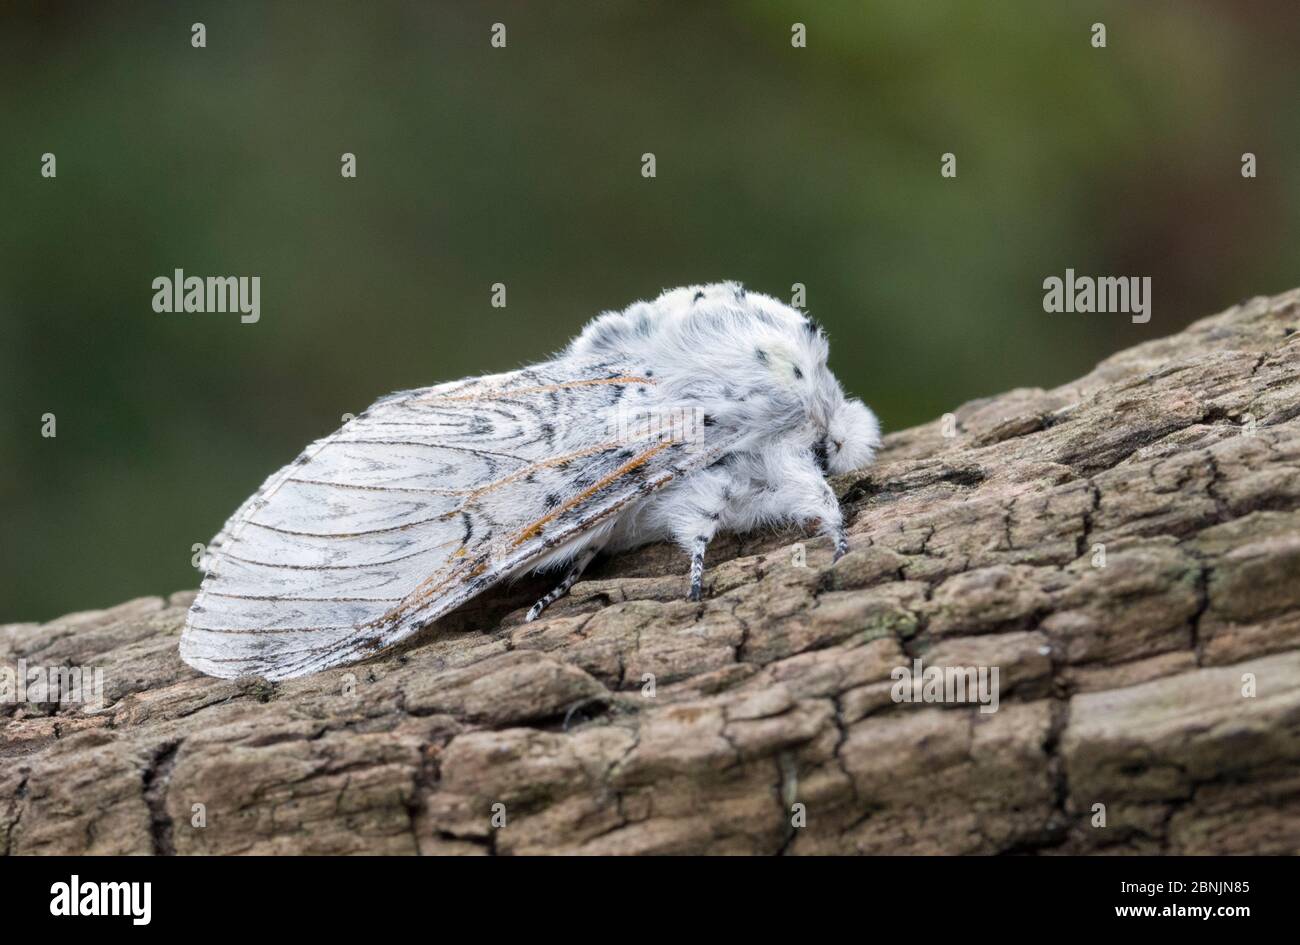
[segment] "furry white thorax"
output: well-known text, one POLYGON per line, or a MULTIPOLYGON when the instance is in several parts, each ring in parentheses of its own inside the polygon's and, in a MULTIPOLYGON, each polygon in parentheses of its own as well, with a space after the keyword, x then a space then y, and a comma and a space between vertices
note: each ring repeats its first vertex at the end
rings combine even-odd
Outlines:
POLYGON ((768 295, 747 291, 739 283, 727 282, 668 290, 652 302, 641 302, 594 318, 562 355, 580 361, 616 358, 642 364, 654 382, 653 407, 673 416, 699 409, 706 418, 705 439, 735 436, 737 441, 720 460, 672 483, 622 515, 539 563, 541 569, 570 561, 583 549, 623 550, 656 540, 673 540, 697 557, 718 531, 742 532, 777 523, 816 526, 835 541, 837 555, 844 551, 841 513, 825 475, 845 473, 869 464, 881 440, 876 415, 858 399, 848 399, 826 363, 829 351, 826 335, 811 319, 768 295))

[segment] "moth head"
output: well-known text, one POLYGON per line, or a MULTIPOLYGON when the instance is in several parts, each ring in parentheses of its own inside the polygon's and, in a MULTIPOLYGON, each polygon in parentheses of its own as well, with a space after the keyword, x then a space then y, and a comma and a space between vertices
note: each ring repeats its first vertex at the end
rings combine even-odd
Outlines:
POLYGON ((825 332, 813 319, 768 297, 750 293, 747 298, 752 310, 764 314, 767 320, 755 326, 755 361, 766 377, 764 386, 777 404, 793 406, 799 423, 809 440, 816 460, 825 474, 844 474, 869 464, 881 442, 879 420, 860 399, 845 397, 842 387, 828 367, 829 346, 825 332))
POLYGON ((820 459, 824 455, 824 469, 831 474, 842 474, 861 468, 870 463, 881 441, 880 425, 876 416, 860 399, 841 399, 831 414, 823 441, 814 449, 820 459))

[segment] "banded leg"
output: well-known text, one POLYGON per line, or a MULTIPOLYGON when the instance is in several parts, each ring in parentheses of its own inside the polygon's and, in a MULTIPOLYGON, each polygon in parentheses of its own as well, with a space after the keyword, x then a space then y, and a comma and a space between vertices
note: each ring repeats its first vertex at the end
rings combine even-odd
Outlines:
POLYGON ((704 555, 708 545, 720 528, 724 513, 733 500, 732 476, 724 469, 710 470, 694 474, 685 490, 673 499, 673 506, 667 510, 672 536, 676 544, 690 556, 690 582, 688 601, 700 601, 703 595, 704 555))
POLYGON ((709 540, 708 536, 701 534, 694 537, 691 546, 690 588, 688 595, 688 600, 698 602, 702 596, 702 582, 704 570, 704 556, 709 540))
POLYGON ((575 559, 569 570, 558 585, 535 603, 529 610, 525 618, 525 622, 531 622, 537 619, 548 606, 565 595, 576 582, 597 554, 597 549, 589 547, 582 550, 575 559))
POLYGON ((842 522, 837 522, 832 527, 832 535, 834 544, 833 563, 843 557, 848 552, 848 542, 845 528, 842 522))

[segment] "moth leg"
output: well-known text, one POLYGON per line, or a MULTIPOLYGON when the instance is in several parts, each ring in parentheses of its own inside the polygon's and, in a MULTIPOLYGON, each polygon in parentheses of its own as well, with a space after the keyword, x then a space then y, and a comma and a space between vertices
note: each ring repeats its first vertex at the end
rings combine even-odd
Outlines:
POLYGON ((769 475, 772 484, 750 503, 749 514, 758 521, 790 521, 804 527, 815 527, 819 533, 830 538, 833 546, 833 561, 837 561, 848 552, 847 533, 840 504, 834 492, 810 454, 795 454, 783 459, 769 475))
POLYGON ((525 617, 525 622, 535 621, 548 606, 565 595, 572 587, 598 553, 598 548, 588 547, 579 552, 570 568, 558 585, 535 603, 529 610, 525 617))
POLYGON ((820 532, 830 538, 833 544, 833 553, 832 562, 838 561, 848 552, 847 534, 839 502, 829 484, 823 479, 819 482, 818 499, 821 507, 816 517, 820 532))
POLYGON ((719 528, 722 517, 733 497, 730 478, 723 473, 707 474, 698 475, 690 485, 686 501, 677 507, 672 514, 672 533, 676 541, 691 557, 688 600, 699 601, 703 593, 704 558, 707 547, 719 528))
POLYGON ((692 539, 691 548, 690 587, 688 594, 688 600, 698 602, 702 596, 702 582, 704 570, 704 554, 710 539, 707 535, 699 534, 692 539))
POLYGON ((838 561, 848 552, 847 533, 839 501, 823 473, 815 464, 810 466, 805 462, 800 462, 799 467, 789 479, 790 487, 797 493, 802 493, 802 498, 795 503, 807 511, 805 521, 818 527, 819 532, 831 539, 833 546, 832 562, 838 561))
POLYGON ((848 544, 846 531, 842 521, 833 529, 834 550, 833 555, 833 562, 837 561, 847 553, 848 549, 848 544))

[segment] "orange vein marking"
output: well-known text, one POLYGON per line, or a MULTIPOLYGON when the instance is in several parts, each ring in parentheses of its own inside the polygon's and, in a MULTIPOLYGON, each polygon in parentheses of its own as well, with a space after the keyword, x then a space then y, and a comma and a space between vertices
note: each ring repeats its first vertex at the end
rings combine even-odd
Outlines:
POLYGON ((516 547, 539 533, 544 525, 603 489, 629 472, 645 464, 658 453, 676 443, 668 439, 635 457, 594 484, 571 498, 554 510, 523 529, 513 542, 511 547, 516 547))
POLYGON ((516 479, 523 478, 539 469, 559 465, 576 459, 617 448, 623 444, 618 441, 600 444, 572 452, 568 454, 540 461, 519 469, 498 480, 470 492, 456 512, 463 511, 469 503, 494 490, 508 484, 516 479))

